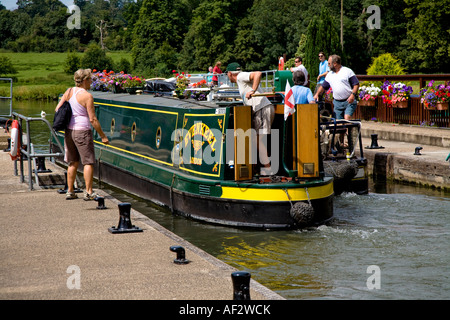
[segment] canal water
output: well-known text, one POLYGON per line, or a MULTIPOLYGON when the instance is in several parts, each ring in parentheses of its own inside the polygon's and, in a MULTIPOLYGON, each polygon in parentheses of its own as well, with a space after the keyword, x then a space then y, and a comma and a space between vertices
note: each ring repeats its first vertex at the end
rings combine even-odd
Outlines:
MULTIPOLYGON (((132 203, 132 207, 210 254, 240 270, 249 271, 254 279, 288 299, 450 299, 450 194, 430 189, 393 184, 371 184, 369 194, 361 196, 346 192, 334 199, 334 218, 328 224, 304 230, 276 231, 245 230, 211 225, 175 216, 147 201, 108 186, 105 190, 121 201, 132 203)), ((51 120, 54 103, 24 103, 15 105, 15 110, 29 116, 40 116, 41 110, 47 111, 51 120)), ((42 146, 46 148, 47 131, 37 128, 36 136, 42 146)))

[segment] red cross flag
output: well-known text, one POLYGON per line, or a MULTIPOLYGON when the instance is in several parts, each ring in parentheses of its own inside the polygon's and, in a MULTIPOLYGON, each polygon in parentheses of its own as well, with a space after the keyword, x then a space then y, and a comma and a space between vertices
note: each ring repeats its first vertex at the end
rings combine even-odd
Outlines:
POLYGON ((295 100, 294 98, 292 89, 291 89, 289 81, 287 81, 285 90, 284 109, 284 120, 286 121, 289 115, 293 114, 295 111, 295 100))

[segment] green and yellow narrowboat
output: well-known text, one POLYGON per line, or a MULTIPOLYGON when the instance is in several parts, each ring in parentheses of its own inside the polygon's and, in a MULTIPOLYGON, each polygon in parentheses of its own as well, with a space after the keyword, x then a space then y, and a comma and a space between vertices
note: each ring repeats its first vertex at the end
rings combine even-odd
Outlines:
MULTIPOLYGON (((276 115, 268 142, 273 175, 261 177, 255 168, 258 159, 255 134, 251 127, 251 108, 236 101, 198 101, 151 94, 132 95, 103 92, 92 92, 97 116, 104 131, 110 140, 110 145, 103 145, 98 135, 94 134, 95 149, 97 162, 95 176, 104 182, 154 202, 170 209, 172 213, 211 223, 232 226, 271 229, 301 228, 324 223, 333 216, 333 177, 325 175, 320 149, 320 125, 318 108, 315 104, 297 105, 297 111, 284 122, 284 106, 282 100, 275 95, 269 98, 276 107, 276 115)), ((63 143, 64 133, 58 131, 58 138, 63 143)))

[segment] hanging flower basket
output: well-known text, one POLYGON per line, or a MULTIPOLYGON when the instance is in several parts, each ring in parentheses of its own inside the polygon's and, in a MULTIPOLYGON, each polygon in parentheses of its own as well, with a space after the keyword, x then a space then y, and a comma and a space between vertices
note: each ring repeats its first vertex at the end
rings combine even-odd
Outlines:
POLYGON ((358 95, 359 99, 358 104, 360 106, 365 106, 374 107, 377 105, 377 101, 376 101, 378 97, 381 93, 381 88, 377 87, 372 83, 370 83, 370 84, 359 87, 358 91, 358 95))
POLYGON ((358 100, 358 105, 361 106, 374 107, 376 105, 376 101, 374 100, 360 100, 359 102, 358 100))
POLYGON ((394 104, 393 105, 394 108, 408 108, 408 101, 410 100, 407 100, 403 101, 399 101, 394 104))
POLYGON ((421 96, 421 101, 425 109, 432 110, 448 110, 448 103, 450 99, 450 82, 445 83, 447 84, 434 85, 434 80, 431 80, 424 89, 423 87, 420 92, 421 96))
POLYGON ((424 109, 429 110, 436 110, 436 105, 430 104, 424 102, 423 104, 424 108, 424 109))
POLYGON ((445 103, 437 103, 436 106, 436 110, 448 110, 449 103, 447 102, 445 103))
POLYGON ((411 86, 408 86, 400 82, 391 84, 389 81, 385 81, 381 87, 382 91, 382 95, 383 101, 388 107, 399 108, 408 108, 408 103, 410 96, 413 91, 411 86))

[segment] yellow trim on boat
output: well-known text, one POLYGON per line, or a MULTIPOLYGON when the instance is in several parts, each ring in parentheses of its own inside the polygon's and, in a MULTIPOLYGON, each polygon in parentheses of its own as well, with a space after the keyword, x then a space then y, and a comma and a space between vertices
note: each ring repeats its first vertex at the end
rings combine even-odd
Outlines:
POLYGON ((100 142, 94 140, 94 143, 101 145, 107 148, 110 148, 123 152, 136 156, 146 159, 150 160, 167 165, 173 167, 173 165, 174 164, 159 160, 133 152, 117 147, 110 145, 112 144, 105 145, 104 143, 100 142))
POLYGON ((178 112, 166 111, 162 110, 158 110, 145 108, 141 108, 128 106, 111 104, 96 102, 95 100, 94 105, 99 104, 97 105, 102 105, 115 107, 122 108, 138 110, 153 112, 171 114, 176 114, 178 117, 178 112))
POLYGON ((222 186, 222 194, 221 198, 236 200, 243 200, 267 202, 289 201, 303 201, 308 200, 308 193, 310 200, 321 199, 331 196, 334 192, 333 185, 333 180, 330 180, 327 184, 319 186, 291 188, 281 188, 277 189, 271 188, 263 189, 265 188, 252 188, 228 187, 222 186))

